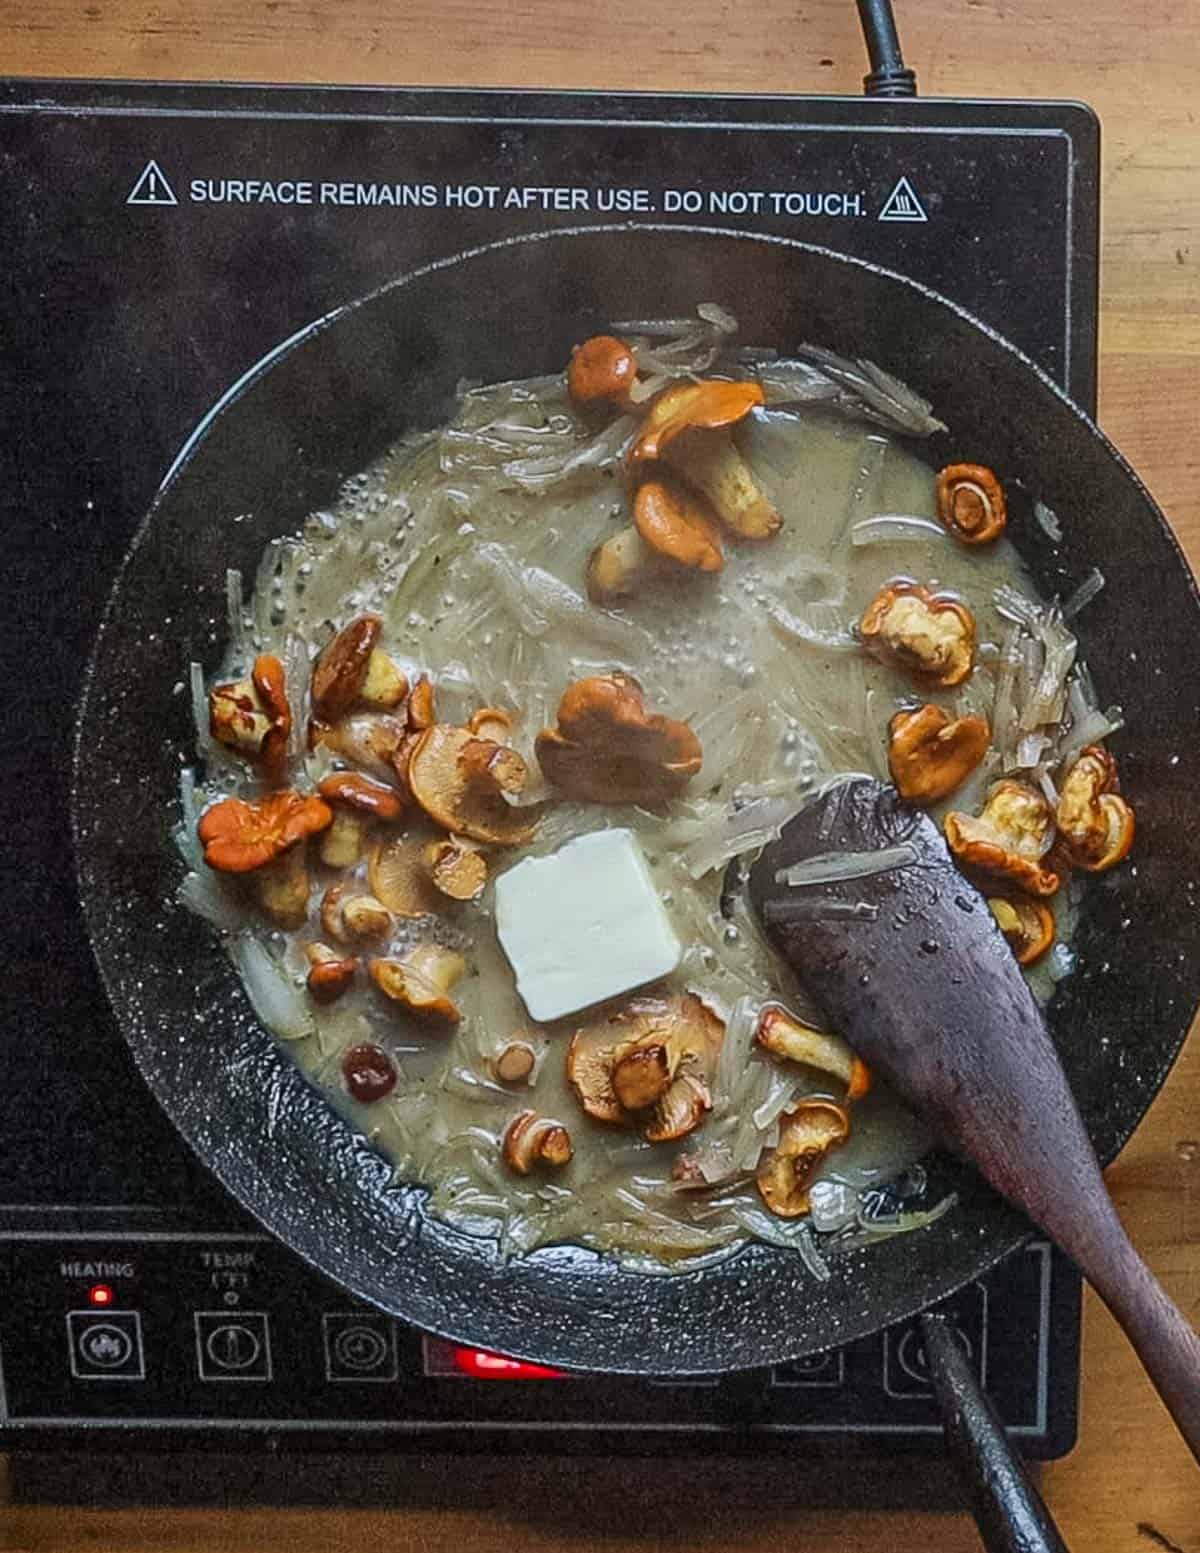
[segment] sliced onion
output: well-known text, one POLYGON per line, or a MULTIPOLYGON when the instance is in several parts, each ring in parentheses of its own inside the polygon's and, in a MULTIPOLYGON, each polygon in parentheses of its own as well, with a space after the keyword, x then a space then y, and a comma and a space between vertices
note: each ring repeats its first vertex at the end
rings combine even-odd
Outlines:
POLYGON ((1056 544, 1061 542, 1063 538, 1063 530, 1057 514, 1044 502, 1039 499, 1033 502, 1033 514, 1035 519, 1046 534, 1056 544))
POLYGON ((1031 769, 1037 766, 1051 742, 1050 738, 1042 732, 1025 733, 1018 742, 1015 763, 1018 768, 1031 769))
POLYGON ((314 1024, 311 1011, 305 996, 281 970, 277 962, 257 939, 249 935, 241 935, 231 946, 231 955, 241 975, 254 1010, 266 1028, 282 1040, 299 1040, 314 1034, 314 1024))
POLYGON ((763 846, 777 837, 786 821, 795 814, 797 806, 793 798, 786 797, 775 799, 764 799, 748 804, 736 811, 728 811, 723 822, 715 821, 708 833, 683 851, 682 858, 683 864, 693 879, 699 878, 741 853, 763 846))
POLYGON ((746 1068, 753 1045, 758 1020, 760 1004, 755 998, 743 997, 736 1001, 726 1022, 725 1031, 712 1083, 714 1111, 719 1111, 733 1094, 746 1068))
POLYGON ((917 852, 911 843, 901 842, 896 845, 869 851, 827 853, 816 855, 776 872, 775 881, 794 888, 870 877, 909 865, 917 860, 917 852))
POLYGON ((767 901, 763 907, 763 915, 768 923, 777 924, 798 921, 850 919, 869 921, 878 920, 879 906, 873 903, 801 897, 796 899, 774 900, 767 901))
POLYGON ((592 605, 571 587, 540 567, 522 565, 502 544, 486 543, 477 547, 478 556, 493 572, 504 603, 525 632, 536 638, 544 636, 555 626, 569 626, 584 632, 597 642, 615 651, 637 657, 649 652, 653 644, 645 631, 609 612, 592 605))
POLYGON ((188 910, 199 916, 221 931, 230 932, 243 928, 246 923, 246 911, 212 871, 202 866, 187 874, 178 889, 176 899, 188 910))
POLYGON ((503 476, 520 489, 535 493, 549 490, 570 480, 581 473, 600 471, 615 464, 623 454, 636 429, 636 423, 631 417, 622 416, 582 445, 575 443, 569 453, 556 452, 545 456, 510 461, 502 466, 503 476))
POLYGON ((1064 621, 1070 621, 1103 590, 1107 581, 1099 568, 1093 568, 1062 606, 1061 614, 1064 621))
POLYGON ((755 1127, 766 1133, 782 1114, 809 1083, 804 1075, 772 1067, 770 1071, 770 1086, 764 1099, 755 1110, 752 1117, 755 1127))
POLYGON ((933 538, 944 540, 949 538, 948 532, 942 525, 931 519, 914 515, 882 514, 857 522, 851 527, 851 544, 858 547, 884 542, 924 541, 933 538))
POLYGON ((226 604, 228 643, 228 651, 234 661, 240 664, 248 657, 245 629, 242 574, 239 570, 230 568, 226 572, 226 604))
POLYGON ((812 626, 777 602, 767 605, 768 616, 779 633, 806 646, 825 652, 836 653, 853 653, 859 650, 859 642, 848 630, 835 633, 824 632, 812 626))
POLYGON ((755 689, 719 701, 709 713, 693 725, 703 751, 703 762, 698 785, 709 791, 720 786, 730 772, 744 760, 748 752, 757 741, 769 719, 770 707, 764 695, 755 689))
POLYGON ((1102 742, 1125 725, 1121 707, 1113 706, 1105 711, 1093 710, 1074 726, 1060 748, 1059 759, 1063 766, 1069 766, 1085 747, 1102 742))
POLYGON ((512 1102, 512 1092, 462 1066, 454 1066, 445 1073, 440 1086, 446 1093, 474 1102, 494 1105, 512 1102))

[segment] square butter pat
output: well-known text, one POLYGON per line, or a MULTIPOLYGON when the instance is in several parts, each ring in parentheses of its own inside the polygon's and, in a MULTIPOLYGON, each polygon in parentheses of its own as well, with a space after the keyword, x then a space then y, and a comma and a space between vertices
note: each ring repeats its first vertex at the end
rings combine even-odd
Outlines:
POLYGON ((678 966, 683 950, 663 907, 637 839, 628 829, 611 829, 578 837, 547 857, 526 859, 498 877, 495 884, 496 924, 499 941, 515 973, 518 990, 532 1019, 547 1022, 630 990, 672 972, 678 966))

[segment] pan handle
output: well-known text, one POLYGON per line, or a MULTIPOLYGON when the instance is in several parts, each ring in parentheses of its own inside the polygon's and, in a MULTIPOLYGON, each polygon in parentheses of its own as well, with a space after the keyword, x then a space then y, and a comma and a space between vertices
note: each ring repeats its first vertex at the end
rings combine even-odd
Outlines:
POLYGON ((1017 1455, 992 1404, 980 1388, 969 1361, 946 1316, 928 1312, 920 1317, 921 1333, 936 1397, 942 1410, 947 1444, 957 1463, 987 1553, 1069 1553, 1046 1506, 1017 1455))

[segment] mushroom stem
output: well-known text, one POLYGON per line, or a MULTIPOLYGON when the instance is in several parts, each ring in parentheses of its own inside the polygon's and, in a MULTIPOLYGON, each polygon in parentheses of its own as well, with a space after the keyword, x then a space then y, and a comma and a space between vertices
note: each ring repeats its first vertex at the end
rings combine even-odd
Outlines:
POLYGON ((666 455, 667 461, 707 498, 720 520, 736 535, 746 540, 767 540, 782 527, 782 517, 763 491, 748 464, 735 445, 729 433, 699 430, 690 432, 671 445, 666 455))
POLYGON ((310 883, 303 843, 295 843, 277 858, 256 871, 254 878, 258 902, 263 911, 280 929, 293 930, 303 925, 307 917, 310 883))
POLYGON ((620 530, 590 553, 586 571, 586 590, 592 602, 602 606, 633 592, 638 578, 649 567, 652 553, 635 526, 631 525, 620 530))

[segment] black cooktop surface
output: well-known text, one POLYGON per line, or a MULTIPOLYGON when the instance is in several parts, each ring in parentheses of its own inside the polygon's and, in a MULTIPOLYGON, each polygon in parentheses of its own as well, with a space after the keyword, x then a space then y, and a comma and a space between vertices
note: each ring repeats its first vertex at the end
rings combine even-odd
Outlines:
MULTIPOLYGON (((0 1320, 12 1422, 202 1417, 241 1388, 205 1387, 205 1343, 222 1322, 195 1302, 165 1317, 181 1263, 140 1263, 130 1279, 63 1269, 127 1265, 131 1235, 169 1236, 202 1282, 214 1271, 190 1251, 257 1231, 181 1143, 140 1080, 108 1013, 79 920, 69 836, 69 762, 80 681, 111 582, 160 482, 207 411, 269 351, 320 316, 421 263, 506 236, 568 225, 654 221, 783 234, 877 261, 933 285, 1004 331, 1087 407, 1095 395, 1098 126, 1080 105, 794 98, 721 98, 0 82, 0 202, 6 232, 0 362, 0 517, 5 538, 3 664, 7 694, 0 791, 8 975, 0 979, 5 1058, 0 1097, 0 1228, 26 1297, 15 1368, 13 1313, 0 1320), (94 1284, 113 1288, 112 1332, 92 1338, 97 1375, 86 1376, 94 1284), (154 1366, 187 1351, 187 1375, 163 1372, 155 1395, 138 1393, 154 1366)), ((1063 1448, 1072 1433, 1078 1286, 1060 1259, 1022 1253, 990 1292, 964 1293, 980 1349, 989 1297, 993 1378, 1020 1366, 995 1361, 997 1340, 1028 1359, 1011 1417, 1034 1417, 1033 1446, 1063 1448), (1046 1365, 1057 1356, 1061 1381, 1047 1393, 1046 1365), (1007 1276, 1014 1315, 998 1316, 1007 1276), (1061 1393, 1054 1419, 1036 1400, 1061 1393)), ((913 1424, 891 1347, 866 1360, 843 1355, 837 1374, 777 1376, 777 1398, 830 1398, 861 1371, 890 1403, 897 1432, 913 1424)), ((305 1388, 280 1394, 269 1359, 270 1311, 240 1324, 259 1342, 244 1378, 270 1381, 260 1418, 316 1416, 305 1388)), ((313 1277, 271 1245, 269 1288, 313 1277)), ((211 1286, 214 1311, 247 1308, 237 1284, 211 1286)), ((333 1364, 329 1323, 306 1339, 333 1364)), ((359 1357, 380 1350, 360 1335, 359 1357)))

